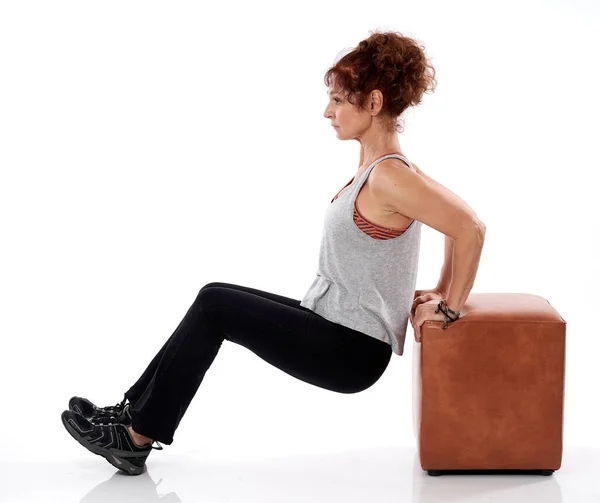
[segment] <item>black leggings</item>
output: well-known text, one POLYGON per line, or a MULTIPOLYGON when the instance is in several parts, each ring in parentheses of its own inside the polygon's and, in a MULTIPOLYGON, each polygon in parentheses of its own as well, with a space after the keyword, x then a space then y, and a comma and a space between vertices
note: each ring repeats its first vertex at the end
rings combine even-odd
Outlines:
POLYGON ((310 384, 341 393, 355 393, 369 388, 381 377, 388 365, 392 352, 390 345, 365 334, 332 322, 300 305, 300 300, 228 283, 209 283, 202 288, 181 322, 138 380, 125 394, 131 405, 132 427, 137 432, 168 445, 172 443, 174 433, 222 344, 224 339, 246 347, 263 359, 286 373, 310 384))

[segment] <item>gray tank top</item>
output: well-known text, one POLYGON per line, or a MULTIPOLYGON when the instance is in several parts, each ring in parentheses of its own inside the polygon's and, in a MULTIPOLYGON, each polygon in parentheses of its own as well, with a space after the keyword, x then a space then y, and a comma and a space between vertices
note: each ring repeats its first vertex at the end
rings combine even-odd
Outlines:
POLYGON ((414 169, 408 160, 399 154, 388 154, 378 159, 350 184, 343 194, 330 203, 325 213, 318 265, 316 276, 300 304, 328 320, 355 330, 390 344, 393 352, 402 355, 415 290, 420 248, 421 222, 416 220, 400 235, 391 239, 375 239, 358 228, 353 218, 355 201, 360 190, 374 167, 382 160, 393 157, 403 160, 410 168, 414 169))

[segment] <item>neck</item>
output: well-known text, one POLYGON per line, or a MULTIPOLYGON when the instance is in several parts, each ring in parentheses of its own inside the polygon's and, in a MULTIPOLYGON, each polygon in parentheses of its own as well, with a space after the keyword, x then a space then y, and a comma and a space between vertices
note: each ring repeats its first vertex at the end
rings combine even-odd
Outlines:
POLYGON ((361 145, 360 156, 358 171, 360 173, 377 159, 387 154, 396 153, 404 156, 402 151, 398 142, 387 145, 371 146, 371 148, 361 145))

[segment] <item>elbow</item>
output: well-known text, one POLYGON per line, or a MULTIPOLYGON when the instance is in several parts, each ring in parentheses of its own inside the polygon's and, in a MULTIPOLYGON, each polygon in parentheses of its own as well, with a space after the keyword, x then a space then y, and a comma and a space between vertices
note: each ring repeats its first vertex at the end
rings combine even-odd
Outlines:
POLYGON ((476 226, 482 238, 485 238, 486 228, 485 224, 480 220, 477 220, 476 222, 476 226))
POLYGON ((483 248, 485 240, 486 228, 484 223, 479 221, 477 224, 476 228, 477 228, 476 234, 477 238, 477 242, 480 247, 483 248))
POLYGON ((466 226, 463 229, 463 233, 459 237, 463 237, 471 241, 476 241, 482 244, 485 238, 486 231, 486 227, 484 223, 478 219, 472 220, 472 225, 466 226))

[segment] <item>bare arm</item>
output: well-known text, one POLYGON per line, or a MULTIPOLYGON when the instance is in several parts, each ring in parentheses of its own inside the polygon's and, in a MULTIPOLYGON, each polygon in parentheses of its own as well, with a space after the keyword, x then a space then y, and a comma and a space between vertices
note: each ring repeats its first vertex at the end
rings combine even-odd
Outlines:
POLYGON ((449 308, 457 313, 461 311, 474 284, 479 264, 485 237, 485 227, 482 223, 481 227, 477 226, 472 233, 466 233, 455 240, 452 273, 452 281, 448 293, 446 303, 449 308))
MULTIPOLYGON (((454 311, 459 312, 465 302, 460 302, 460 293, 458 301, 461 307, 458 310, 451 306, 457 306, 454 294, 452 299, 448 296, 452 282, 454 267, 455 240, 450 235, 445 235, 444 262, 441 271, 437 287, 443 295, 447 297, 447 303, 454 311), (450 303, 454 300, 454 304, 450 303)), ((450 197, 458 197, 455 193, 435 180, 431 178, 426 174, 414 163, 412 163, 418 174, 434 185, 450 195, 450 197)), ((480 253, 476 260, 478 265, 480 253)), ((474 274, 476 274, 477 269, 476 267, 474 274)))
POLYGON ((440 280, 442 286, 449 285, 446 301, 449 308, 457 312, 461 310, 474 284, 486 232, 484 223, 478 218, 474 210, 464 201, 451 191, 427 176, 413 163, 417 172, 407 169, 400 169, 392 163, 386 164, 384 160, 381 167, 372 181, 372 189, 387 205, 403 215, 414 218, 446 235, 446 246, 445 261, 440 280))
POLYGON ((440 277, 436 288, 445 296, 447 296, 452 281, 453 267, 453 256, 455 243, 453 238, 447 235, 446 234, 445 239, 444 259, 443 266, 441 270, 440 277))

